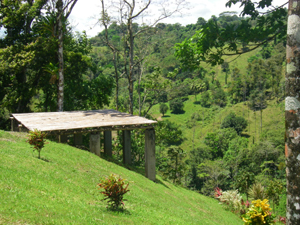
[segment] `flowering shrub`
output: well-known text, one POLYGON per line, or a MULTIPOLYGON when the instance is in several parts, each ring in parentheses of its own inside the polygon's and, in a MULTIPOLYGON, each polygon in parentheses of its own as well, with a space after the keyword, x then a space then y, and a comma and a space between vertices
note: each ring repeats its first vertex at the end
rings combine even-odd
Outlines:
POLYGON ((267 199, 264 199, 262 202, 259 198, 258 200, 252 201, 252 204, 247 213, 242 215, 242 218, 244 222, 244 225, 266 225, 273 224, 274 222, 274 217, 276 217, 270 213, 271 209, 267 199))
POLYGON ((46 134, 36 129, 33 131, 29 131, 29 135, 27 141, 29 144, 34 146, 34 149, 38 151, 38 157, 40 160, 40 153, 45 144, 46 140, 45 141, 46 135, 46 134))
POLYGON ((107 200, 108 206, 112 209, 118 209, 122 204, 124 207, 123 196, 123 195, 127 193, 129 191, 128 188, 129 183, 125 183, 125 179, 120 178, 113 174, 112 173, 109 177, 101 179, 100 183, 98 185, 100 188, 105 190, 100 192, 102 194, 106 197, 102 200, 107 200))
POLYGON ((286 224, 286 217, 283 217, 279 216, 279 221, 284 224, 286 224))
POLYGON ((215 190, 215 195, 214 193, 215 198, 217 198, 222 195, 222 189, 221 189, 218 187, 216 187, 215 190))

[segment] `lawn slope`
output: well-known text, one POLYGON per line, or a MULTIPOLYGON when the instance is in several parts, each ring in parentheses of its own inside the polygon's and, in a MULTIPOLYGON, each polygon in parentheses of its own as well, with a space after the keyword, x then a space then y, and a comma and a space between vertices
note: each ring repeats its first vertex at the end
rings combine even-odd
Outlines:
POLYGON ((60 144, 50 141, 42 151, 41 155, 44 160, 38 159, 29 144, 25 142, 25 134, 0 131, 0 224, 186 224, 206 224, 227 225, 242 224, 241 220, 235 215, 223 209, 216 200, 203 196, 199 194, 171 184, 160 179, 155 183, 147 179, 143 175, 102 159, 88 152, 77 149, 64 144, 60 144), (115 212, 107 210, 97 187, 100 177, 107 176, 112 173, 117 174, 131 182, 129 186, 130 190, 127 195, 126 210, 122 212, 115 212))

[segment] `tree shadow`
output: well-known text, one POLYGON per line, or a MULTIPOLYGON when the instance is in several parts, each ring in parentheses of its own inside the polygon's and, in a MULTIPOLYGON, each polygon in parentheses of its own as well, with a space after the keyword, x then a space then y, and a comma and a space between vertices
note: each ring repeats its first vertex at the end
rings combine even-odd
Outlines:
POLYGON ((170 115, 163 115, 165 116, 161 116, 164 118, 170 117, 170 115))
POLYGON ((172 110, 172 114, 184 114, 186 112, 183 110, 174 112, 172 110))
POLYGON ((249 138, 251 136, 249 134, 241 133, 240 136, 242 137, 249 138))
POLYGON ((200 101, 194 101, 193 104, 200 105, 200 101))

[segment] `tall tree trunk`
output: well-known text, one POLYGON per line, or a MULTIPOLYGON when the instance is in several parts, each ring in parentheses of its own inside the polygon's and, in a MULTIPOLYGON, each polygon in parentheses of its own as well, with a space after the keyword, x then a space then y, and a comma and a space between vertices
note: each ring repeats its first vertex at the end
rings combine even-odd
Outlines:
POLYGON ((132 20, 131 18, 128 22, 128 30, 129 54, 129 72, 128 77, 129 101, 129 113, 132 114, 133 114, 133 79, 134 61, 133 62, 134 54, 134 40, 133 33, 132 20))
POLYGON ((116 47, 110 42, 109 43, 108 34, 108 24, 109 18, 105 9, 105 7, 104 0, 101 0, 102 8, 102 18, 101 16, 102 24, 105 29, 105 39, 106 45, 110 48, 113 53, 113 60, 115 75, 116 86, 115 89, 115 95, 116 109, 118 112, 119 108, 119 82, 118 63, 118 51, 116 47))
POLYGON ((260 111, 261 115, 260 122, 260 136, 262 133, 262 108, 260 111))
POLYGON ((115 94, 116 110, 118 111, 119 109, 119 99, 118 101, 119 97, 119 77, 117 65, 117 58, 118 56, 114 50, 113 52, 113 59, 115 71, 116 86, 115 89, 116 93, 115 94))
POLYGON ((255 133, 254 137, 253 142, 254 143, 256 139, 256 111, 254 111, 254 115, 255 125, 255 133))
POLYGON ((57 10, 58 33, 58 55, 59 69, 58 74, 59 72, 58 91, 58 100, 57 104, 58 110, 59 112, 63 111, 64 93, 64 69, 63 50, 63 4, 62 0, 58 0, 56 4, 57 10))
POLYGON ((300 121, 300 95, 299 97, 300 89, 300 51, 297 49, 300 49, 300 0, 289 0, 287 36, 286 56, 287 60, 286 67, 286 83, 285 116, 285 125, 286 129, 285 138, 286 173, 287 181, 287 205, 286 212, 288 225, 294 225, 299 224, 300 218, 300 121))

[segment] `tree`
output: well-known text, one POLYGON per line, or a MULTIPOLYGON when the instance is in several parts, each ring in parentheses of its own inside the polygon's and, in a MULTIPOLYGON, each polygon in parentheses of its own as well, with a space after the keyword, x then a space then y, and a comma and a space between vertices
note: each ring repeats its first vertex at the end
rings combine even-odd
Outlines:
MULTIPOLYGON (((123 51, 122 55, 123 59, 123 73, 126 78, 128 83, 129 105, 129 113, 133 115, 134 95, 133 97, 134 89, 134 82, 137 78, 136 79, 137 68, 144 59, 144 57, 139 57, 136 53, 136 39, 143 33, 153 29, 160 21, 168 17, 172 16, 175 12, 180 12, 184 3, 184 0, 181 0, 171 7, 172 9, 165 8, 171 6, 167 6, 163 3, 159 5, 162 7, 161 13, 156 19, 146 26, 138 27, 133 21, 144 16, 145 16, 149 7, 152 2, 151 0, 148 0, 144 2, 139 2, 135 0, 128 1, 124 0, 120 0, 119 2, 113 3, 112 8, 117 9, 119 16, 118 22, 123 29, 123 51)), ((109 15, 108 11, 104 8, 104 4, 102 0, 102 24, 107 25, 109 21, 106 19, 109 15)), ((105 44, 110 45, 107 39, 105 44)), ((117 60, 116 56, 113 60, 117 60)))
POLYGON ((234 128, 238 135, 240 135, 242 131, 246 128, 248 124, 245 118, 237 116, 236 115, 236 114, 232 112, 224 118, 221 124, 221 128, 234 128))
POLYGON ((68 20, 67 19, 71 13, 72 10, 78 0, 67 0, 64 4, 63 0, 57 0, 56 5, 57 12, 56 13, 57 30, 58 44, 58 48, 57 52, 58 56, 58 72, 59 76, 58 83, 58 99, 57 103, 58 107, 58 111, 63 111, 64 97, 64 66, 63 47, 63 43, 64 31, 63 24, 64 20, 68 20))
POLYGON ((181 98, 178 98, 171 100, 169 104, 170 106, 170 110, 173 112, 171 113, 178 114, 182 113, 184 112, 183 108, 184 106, 183 102, 181 98))
POLYGON ((207 107, 210 107, 211 103, 211 100, 210 93, 207 91, 206 91, 202 93, 200 98, 200 102, 201 106, 205 107, 209 108, 207 107))
POLYGON ((160 113, 164 114, 163 115, 164 117, 164 115, 167 111, 169 108, 167 104, 163 103, 161 104, 160 105, 160 113))
POLYGON ((185 167, 185 165, 183 162, 183 158, 185 155, 185 153, 180 147, 176 146, 170 146, 167 151, 168 158, 168 162, 164 173, 166 175, 171 179, 172 179, 173 183, 181 183, 181 178, 183 175, 185 167))
POLYGON ((300 185, 300 178, 299 174, 300 168, 300 146, 298 129, 300 129, 299 120, 300 101, 299 97, 300 87, 299 83, 300 59, 300 52, 291 50, 300 47, 300 38, 298 34, 300 26, 300 1, 293 1, 289 0, 287 38, 287 56, 286 88, 285 111, 285 124, 286 130, 285 139, 286 143, 285 145, 286 165, 287 187, 287 224, 291 225, 299 223, 300 213, 300 185))
POLYGON ((170 82, 162 77, 160 68, 154 68, 152 73, 147 74, 138 84, 139 88, 139 94, 138 92, 139 98, 139 116, 143 115, 142 114, 141 111, 146 102, 148 107, 144 112, 144 116, 146 116, 150 110, 154 105, 159 103, 159 101, 161 98, 165 93, 166 88, 168 87, 170 82), (141 93, 140 88, 143 88, 143 93, 141 93))
POLYGON ((222 70, 225 74, 225 83, 227 86, 227 82, 228 74, 230 71, 230 70, 228 62, 223 62, 221 66, 222 68, 222 70))
POLYGON ((207 133, 207 134, 204 141, 205 144, 210 147, 212 152, 213 158, 223 158, 224 155, 228 149, 230 141, 235 138, 237 137, 237 135, 236 131, 232 128, 223 128, 225 129, 220 129, 215 132, 209 133, 207 133))
MULTIPOLYGON (((21 113, 35 111, 57 111, 59 70, 57 48, 58 50, 57 21, 57 14, 55 9, 56 1, 6 1, 1 3, 0 10, 2 21, 1 25, 6 29, 7 35, 0 38, 0 81, 1 85, 0 94, 0 102, 1 106, 10 113, 21 113), (34 98, 34 104, 31 102, 34 98), (51 7, 48 6, 52 3, 51 7)), ((108 77, 102 76, 91 60, 87 55, 91 51, 91 47, 88 39, 85 33, 79 34, 80 33, 73 34, 66 19, 64 19, 62 25, 64 30, 63 35, 64 86, 64 107, 68 110, 73 110, 94 109, 108 103, 108 96, 111 93, 112 83, 108 77), (88 76, 88 72, 94 75, 88 76)))
POLYGON ((231 26, 227 30, 218 30, 212 21, 207 27, 195 35, 192 40, 185 41, 177 46, 177 57, 180 57, 182 63, 186 63, 185 66, 191 65, 192 69, 198 65, 200 60, 206 60, 212 64, 223 63, 222 55, 235 54, 243 54, 243 49, 239 50, 236 40, 240 40, 245 43, 259 43, 253 47, 250 47, 247 51, 255 49, 271 40, 283 38, 287 34, 287 58, 285 113, 286 134, 285 137, 286 143, 285 147, 287 184, 287 224, 291 225, 299 223, 300 213, 300 185, 300 176, 297 174, 300 169, 300 156, 299 127, 299 112, 300 107, 299 94, 300 88, 298 76, 300 68, 300 52, 292 50, 299 48, 300 44, 299 36, 300 18, 300 1, 295 1, 289 0, 287 33, 284 24, 286 20, 286 10, 283 8, 286 3, 279 7, 274 8, 265 15, 260 15, 259 10, 270 6, 272 1, 261 0, 256 3, 246 0, 229 0, 226 5, 230 7, 233 4, 240 3, 243 8, 242 15, 250 15, 249 19, 242 23, 240 27, 233 30, 231 26), (258 25, 251 27, 249 23, 252 19, 256 19, 258 25), (213 47, 218 47, 218 52, 210 51, 213 47), (254 39, 259 36, 259 40, 254 39), (226 52, 227 50, 232 53, 226 52))
POLYGON ((275 39, 279 40, 285 37, 286 31, 285 21, 286 17, 286 11, 284 8, 285 3, 282 6, 273 8, 267 13, 260 14, 260 10, 271 6, 272 1, 260 0, 258 4, 251 3, 253 1, 241 0, 229 0, 225 5, 229 7, 233 4, 241 3, 243 9, 241 13, 242 16, 249 15, 251 16, 243 19, 239 24, 231 23, 224 27, 217 23, 217 19, 213 17, 199 30, 195 34, 192 38, 185 40, 181 43, 175 45, 176 50, 175 55, 181 62, 184 68, 196 69, 200 63, 204 61, 212 65, 221 64, 225 61, 222 56, 240 55, 253 50, 275 39), (253 26, 253 21, 255 21, 255 26, 253 26))

